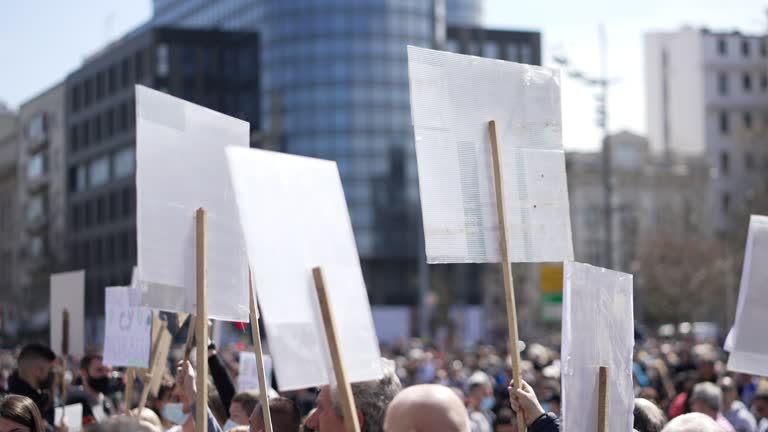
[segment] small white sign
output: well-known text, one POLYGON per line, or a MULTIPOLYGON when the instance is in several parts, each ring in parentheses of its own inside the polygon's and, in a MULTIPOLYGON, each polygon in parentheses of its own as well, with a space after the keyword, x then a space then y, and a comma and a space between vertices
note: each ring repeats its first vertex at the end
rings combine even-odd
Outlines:
POLYGON ((68 350, 70 355, 78 356, 84 354, 84 336, 85 332, 84 317, 85 285, 85 270, 53 274, 50 278, 50 348, 58 354, 62 355, 63 319, 63 311, 68 310, 69 319, 68 350))
POLYGON ((69 405, 63 407, 56 407, 54 413, 54 422, 57 427, 61 425, 62 417, 66 417, 69 432, 80 432, 82 428, 83 407, 81 403, 69 405))
MULTIPOLYGON (((240 353, 240 357, 238 379, 238 391, 240 392, 253 390, 257 391, 260 390, 259 383, 256 356, 254 352, 244 351, 240 353)), ((272 358, 268 355, 264 355, 264 365, 267 385, 271 388, 272 376, 272 358)))
POLYGON ((105 289, 105 318, 104 363, 113 366, 148 368, 151 347, 152 321, 152 311, 146 308, 138 307, 138 293, 130 287, 110 287, 105 289))

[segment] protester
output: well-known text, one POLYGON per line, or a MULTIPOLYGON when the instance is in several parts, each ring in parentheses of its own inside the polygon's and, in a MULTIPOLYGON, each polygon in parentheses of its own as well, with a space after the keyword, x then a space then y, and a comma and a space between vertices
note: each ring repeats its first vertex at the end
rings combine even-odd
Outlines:
POLYGON ((52 391, 51 387, 54 381, 53 366, 56 356, 54 352, 44 345, 33 343, 23 347, 18 357, 18 367, 10 376, 8 380, 8 393, 29 397, 34 402, 45 420, 52 425, 54 421, 54 415, 52 391))
POLYGON ((67 400, 67 404, 83 403, 83 415, 82 426, 86 427, 109 418, 113 413, 114 409, 112 403, 107 394, 111 393, 111 366, 104 365, 102 355, 88 354, 81 358, 79 370, 81 385, 70 390, 67 400))
POLYGON ((677 417, 669 422, 662 430, 662 432, 724 432, 725 430, 714 421, 710 416, 700 413, 689 413, 677 417))
POLYGON ((495 399, 493 389, 488 375, 482 372, 477 372, 470 378, 466 400, 466 408, 469 415, 471 432, 493 432, 492 427, 495 417, 492 411, 495 405, 495 399))
POLYGON ((449 388, 441 385, 431 384, 422 384, 406 388, 397 395, 390 404, 386 414, 384 426, 385 432, 398 432, 402 431, 417 432, 467 432, 469 425, 469 418, 463 403, 459 397, 449 388))
MULTIPOLYGON (((290 399, 282 397, 269 398, 269 410, 273 428, 273 432, 299 432, 301 424, 301 417, 297 405, 290 399)), ((257 405, 254 409, 250 419, 250 432, 264 432, 266 429, 264 424, 263 413, 260 405, 257 405)))
POLYGON ((229 408, 229 418, 224 426, 224 430, 226 431, 238 425, 248 425, 255 408, 259 402, 258 397, 258 392, 242 392, 235 395, 232 399, 229 408))
MULTIPOLYGON (((382 432, 385 414, 388 405, 391 401, 402 388, 400 381, 395 372, 394 361, 382 359, 382 365, 383 377, 379 380, 356 383, 351 385, 357 410, 357 414, 362 432, 382 432)), ((317 410, 307 418, 305 425, 312 430, 323 432, 341 432, 345 431, 342 411, 338 396, 337 389, 324 385, 317 397, 317 410)))
POLYGON ((738 399, 738 394, 736 382, 733 378, 727 376, 719 379, 719 385, 723 395, 723 414, 728 421, 732 424, 736 432, 757 432, 757 423, 754 417, 744 403, 738 399))
POLYGON ((46 430, 45 423, 35 402, 31 399, 27 397, 19 395, 10 395, 0 398, 0 431, 5 432, 43 432, 46 430))
POLYGON ((722 414, 722 407, 723 397, 722 392, 718 386, 707 381, 695 385, 690 396, 690 406, 692 411, 704 414, 709 416, 715 420, 717 424, 727 432, 736 432, 733 426, 722 414))
POLYGON ((752 401, 752 411, 758 421, 758 426, 757 428, 758 432, 768 432, 768 389, 766 390, 758 390, 755 394, 752 401))
POLYGON ((511 406, 518 416, 522 415, 525 422, 528 427, 529 432, 559 432, 560 428, 560 419, 552 413, 545 413, 539 402, 533 389, 525 380, 520 380, 520 388, 514 388, 511 381, 508 388, 510 398, 511 406))
POLYGON ((636 398, 633 412, 634 416, 633 428, 638 432, 660 432, 666 423, 666 419, 663 412, 652 402, 646 399, 640 398, 636 398))

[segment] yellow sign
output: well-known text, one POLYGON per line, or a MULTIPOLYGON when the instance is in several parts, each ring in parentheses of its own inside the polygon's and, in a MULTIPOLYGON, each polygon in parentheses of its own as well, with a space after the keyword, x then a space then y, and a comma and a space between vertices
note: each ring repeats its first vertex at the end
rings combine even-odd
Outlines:
POLYGON ((563 263, 558 263, 556 264, 541 264, 539 267, 539 277, 541 294, 561 294, 563 291, 563 263))

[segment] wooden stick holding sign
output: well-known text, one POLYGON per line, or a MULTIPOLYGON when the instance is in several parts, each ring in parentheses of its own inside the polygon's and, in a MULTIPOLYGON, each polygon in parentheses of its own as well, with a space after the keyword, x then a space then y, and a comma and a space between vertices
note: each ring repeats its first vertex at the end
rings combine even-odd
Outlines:
POLYGON ((184 356, 184 362, 189 361, 192 348, 193 348, 193 342, 195 334, 196 324, 195 315, 189 315, 187 334, 187 338, 185 343, 184 356))
POLYGON ((172 339, 170 334, 166 330, 167 323, 163 320, 157 320, 158 326, 152 348, 151 361, 150 367, 147 372, 144 380, 144 386, 139 400, 138 411, 141 412, 145 406, 150 392, 156 396, 160 385, 162 377, 164 365, 172 339))
POLYGON ((601 365, 599 369, 598 388, 598 432, 608 432, 608 368, 601 365))
POLYGON ((331 310, 330 301, 326 288, 323 273, 321 268, 315 267, 312 271, 321 311, 322 318, 335 375, 344 418, 345 428, 347 432, 360 432, 360 427, 350 382, 347 377, 346 372, 341 355, 334 317, 331 310))
POLYGON ((264 363, 260 334, 260 328, 255 300, 255 294, 251 275, 249 273, 249 292, 250 318, 253 341, 254 345, 257 368, 259 385, 259 396, 263 421, 267 432, 273 432, 271 416, 269 406, 269 387, 266 381, 266 377, 264 363))
MULTIPOLYGON (((509 348, 513 369, 513 388, 517 389, 521 388, 521 375, 518 328, 517 321, 513 278, 509 253, 504 193, 504 186, 501 149, 497 133, 495 119, 488 122, 491 146, 494 184, 499 231, 501 262, 503 277, 509 335, 509 348)), ((518 415, 518 431, 526 431, 525 420, 522 415, 518 415)))
POLYGON ((208 390, 207 334, 208 329, 207 288, 207 240, 206 235, 207 215, 205 209, 199 207, 196 213, 196 309, 197 317, 195 321, 196 344, 197 390, 196 432, 207 432, 208 390))
POLYGON ((126 373, 126 380, 124 397, 125 401, 125 412, 128 416, 132 415, 131 410, 132 403, 133 401, 134 385, 136 378, 136 367, 128 367, 126 373))

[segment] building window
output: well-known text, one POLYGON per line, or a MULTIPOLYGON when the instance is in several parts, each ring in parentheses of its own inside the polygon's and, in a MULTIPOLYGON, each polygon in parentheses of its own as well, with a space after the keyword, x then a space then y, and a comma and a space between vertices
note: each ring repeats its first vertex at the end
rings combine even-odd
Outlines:
POLYGON ((744 128, 748 130, 753 128, 752 127, 752 123, 753 124, 752 120, 752 116, 751 112, 744 112, 743 114, 743 118, 744 128))
POLYGON ((91 188, 101 186, 109 181, 109 159, 106 157, 101 157, 91 161, 88 166, 89 187, 91 188))
POLYGON ((70 138, 69 147, 72 152, 76 152, 78 148, 78 129, 76 126, 72 126, 71 128, 70 126, 70 138))
POLYGON ((768 74, 764 73, 761 74, 760 82, 760 86, 762 91, 765 92, 768 90, 768 74))
POLYGON ((143 52, 138 50, 135 55, 135 82, 139 82, 143 79, 144 75, 144 69, 143 52))
POLYGON ((113 109, 109 109, 105 114, 105 119, 106 137, 112 137, 115 133, 115 123, 114 118, 115 112, 113 109))
POLYGON ((32 156, 29 160, 27 164, 27 178, 32 179, 38 178, 42 176, 46 171, 47 160, 46 155, 43 151, 32 156))
POLYGON ((750 42, 748 39, 744 39, 741 44, 741 48, 742 54, 745 58, 750 56, 750 42))
POLYGON ((134 214, 134 206, 133 204, 135 199, 134 194, 134 190, 131 188, 124 188, 121 193, 122 217, 127 218, 134 214))
POLYGON ((27 125, 25 129, 26 138, 31 141, 40 141, 46 139, 46 118, 45 113, 40 112, 34 115, 27 125))
POLYGON ((30 256, 34 258, 39 258, 43 256, 45 247, 44 242, 42 235, 32 235, 29 240, 29 248, 30 256))
POLYGON ((108 75, 108 85, 109 93, 112 94, 116 92, 117 90, 118 85, 117 76, 117 66, 113 66, 109 68, 108 75))
POLYGON ((96 100, 99 100, 103 98, 104 94, 105 85, 104 74, 105 73, 101 72, 97 74, 96 79, 96 100))
POLYGON ((129 147, 120 150, 113 154, 113 158, 112 158, 114 177, 116 178, 120 178, 132 175, 134 173, 135 165, 134 147, 129 147))
POLYGON ((92 120, 93 124, 94 142, 98 143, 99 142, 101 141, 102 137, 102 126, 101 117, 100 115, 96 115, 92 120))
POLYGON ((446 50, 450 52, 456 53, 460 53, 459 42, 455 39, 450 39, 446 40, 446 50))
POLYGON ((718 51, 719 55, 723 56, 727 55, 727 41, 725 38, 722 38, 718 39, 718 51))
POLYGON ((131 79, 130 72, 131 66, 130 62, 130 58, 125 58, 121 63, 121 69, 122 87, 126 87, 130 85, 131 79))
POLYGON ((157 46, 156 51, 156 74, 158 78, 164 78, 168 76, 169 70, 169 48, 167 44, 163 43, 157 46))
POLYGON ((726 95, 728 92, 728 74, 724 72, 722 72, 718 74, 718 91, 720 95, 726 95))
POLYGON ((767 47, 766 41, 761 39, 759 43, 760 49, 760 55, 763 57, 767 57, 768 55, 768 45, 767 47))
POLYGON ((523 44, 520 48, 520 62, 526 64, 532 64, 533 62, 532 50, 531 46, 527 44, 523 44))
POLYGON ((487 58, 492 58, 496 59, 499 58, 499 47, 497 41, 488 40, 483 42, 483 47, 482 45, 483 52, 483 56, 487 58))
POLYGON ((78 192, 83 191, 87 189, 87 165, 81 164, 76 167, 75 170, 74 190, 78 192))
POLYGON ((721 111, 719 117, 719 129, 722 135, 723 134, 727 134, 729 131, 729 117, 727 112, 723 111, 721 111))
POLYGON ((26 217, 28 222, 32 222, 43 216, 45 211, 45 202, 43 194, 36 194, 31 197, 28 203, 27 208, 26 217))
POLYGON ((720 172, 722 176, 727 176, 729 175, 730 167, 729 155, 727 152, 723 151, 720 155, 720 172))
POLYGON ((726 214, 730 211, 731 198, 730 194, 728 192, 724 192, 721 196, 721 204, 722 212, 726 214))
POLYGON ((120 105, 119 109, 118 126, 118 130, 122 132, 126 130, 128 126, 128 110, 127 105, 124 103, 120 105))
POLYGON ((743 89, 746 93, 747 92, 751 91, 752 87, 752 79, 751 75, 747 72, 745 72, 742 79, 743 85, 743 89))
POLYGON ((754 157, 752 153, 748 152, 746 152, 744 158, 744 162, 746 170, 750 171, 754 170, 754 157))

